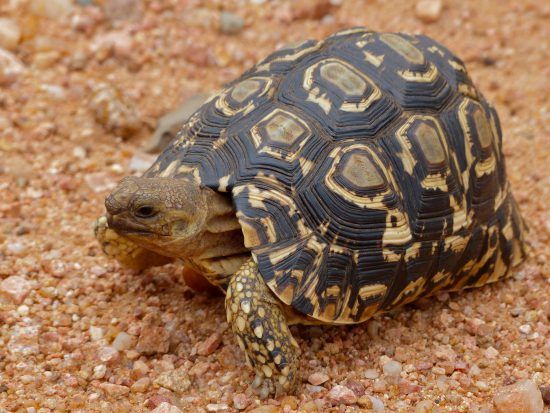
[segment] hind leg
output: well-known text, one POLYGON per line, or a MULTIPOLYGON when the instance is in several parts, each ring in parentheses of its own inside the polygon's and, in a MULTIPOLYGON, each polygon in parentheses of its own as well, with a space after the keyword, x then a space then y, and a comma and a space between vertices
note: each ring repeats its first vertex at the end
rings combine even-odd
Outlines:
POLYGON ((94 224, 94 235, 101 245, 102 249, 106 255, 117 260, 122 266, 137 270, 142 270, 149 267, 163 265, 173 261, 173 258, 162 256, 154 252, 142 248, 126 238, 122 237, 108 226, 107 218, 101 215, 94 224))
POLYGON ((259 272, 254 261, 250 258, 235 274, 230 281, 226 297, 226 308, 228 322, 236 336, 240 346, 245 352, 247 360, 256 372, 256 378, 253 385, 258 388, 261 397, 292 391, 296 385, 299 349, 297 344, 288 328, 287 321, 281 307, 281 303, 272 295, 259 272))

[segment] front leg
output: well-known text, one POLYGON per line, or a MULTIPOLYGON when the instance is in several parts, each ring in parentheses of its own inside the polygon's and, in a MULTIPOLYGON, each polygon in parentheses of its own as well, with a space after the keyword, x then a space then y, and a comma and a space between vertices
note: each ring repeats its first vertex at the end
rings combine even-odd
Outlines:
POLYGON ((163 265, 172 262, 173 258, 163 256, 151 251, 145 249, 137 245, 128 239, 121 236, 108 226, 107 217, 101 216, 96 221, 94 225, 94 235, 101 245, 102 249, 106 255, 117 260, 125 267, 137 270, 142 270, 150 267, 163 265))
POLYGON ((299 348, 290 331, 279 301, 273 296, 259 272, 253 260, 249 258, 231 279, 227 290, 226 301, 227 320, 237 337, 239 345, 245 352, 247 360, 256 372, 255 386, 260 388, 260 396, 265 397, 294 389, 298 374, 298 360, 299 348))

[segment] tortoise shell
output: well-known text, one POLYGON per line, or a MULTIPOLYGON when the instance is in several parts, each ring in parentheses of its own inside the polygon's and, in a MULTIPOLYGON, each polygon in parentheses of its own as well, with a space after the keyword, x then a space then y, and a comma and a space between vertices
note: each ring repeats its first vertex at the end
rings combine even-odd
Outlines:
POLYGON ((501 131, 497 114, 473 85, 461 60, 440 44, 425 36, 390 33, 376 33, 360 28, 340 32, 321 41, 310 41, 271 54, 203 105, 145 175, 192 178, 200 185, 232 195, 245 240, 268 286, 285 303, 301 313, 329 323, 354 323, 436 291, 475 287, 503 278, 524 256, 523 223, 509 189, 501 147, 501 131))

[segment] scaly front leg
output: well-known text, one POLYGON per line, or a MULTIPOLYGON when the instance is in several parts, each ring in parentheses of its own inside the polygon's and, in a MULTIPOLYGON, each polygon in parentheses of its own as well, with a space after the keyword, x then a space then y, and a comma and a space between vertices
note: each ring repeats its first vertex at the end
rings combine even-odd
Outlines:
POLYGON ((142 270, 150 267, 163 265, 172 262, 173 258, 163 256, 151 251, 142 248, 126 238, 121 236, 109 227, 106 216, 101 216, 96 221, 94 225, 94 235, 101 245, 102 249, 106 255, 117 260, 125 267, 137 270, 142 270))
POLYGON ((240 347, 245 351, 247 359, 256 372, 255 386, 259 388, 260 396, 265 397, 293 390, 296 384, 299 348, 290 331, 279 301, 273 296, 259 272, 254 261, 250 258, 231 279, 227 290, 226 303, 227 319, 237 337, 240 347))

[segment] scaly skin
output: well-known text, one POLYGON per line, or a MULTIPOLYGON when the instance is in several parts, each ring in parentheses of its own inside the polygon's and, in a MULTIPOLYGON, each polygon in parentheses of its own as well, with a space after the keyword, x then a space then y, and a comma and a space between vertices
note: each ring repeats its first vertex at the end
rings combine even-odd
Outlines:
POLYGON ((172 262, 173 258, 162 256, 151 251, 145 249, 137 245, 128 239, 120 235, 110 228, 109 228, 106 216, 100 216, 94 224, 94 233, 96 238, 99 242, 103 250, 106 255, 117 260, 122 266, 136 270, 142 270, 150 267, 162 265, 172 262))
POLYGON ((293 391, 296 385, 299 348, 290 331, 283 311, 281 307, 282 303, 272 295, 258 271, 256 263, 250 258, 231 279, 226 293, 226 308, 228 322, 237 338, 239 345, 245 353, 247 359, 257 374, 253 385, 258 388, 261 397, 293 391))

